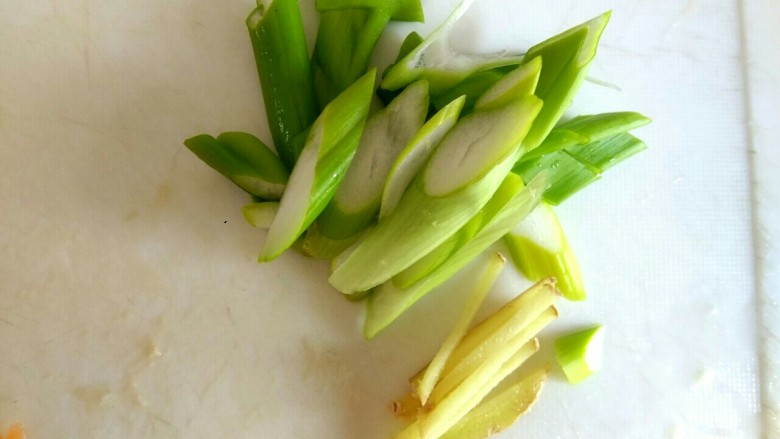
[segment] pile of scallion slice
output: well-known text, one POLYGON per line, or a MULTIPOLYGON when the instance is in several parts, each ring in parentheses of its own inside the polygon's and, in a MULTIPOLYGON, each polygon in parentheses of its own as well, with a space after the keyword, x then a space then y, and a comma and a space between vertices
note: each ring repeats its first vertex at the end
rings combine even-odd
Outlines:
MULTIPOLYGON (((630 131, 650 122, 647 117, 631 112, 584 115, 561 120, 587 74, 610 14, 606 13, 533 46, 522 56, 465 54, 451 46, 450 31, 474 0, 462 0, 446 21, 425 39, 413 32, 402 43, 396 61, 379 76, 369 62, 375 47, 389 21, 423 21, 421 0, 315 0, 320 19, 313 55, 309 56, 298 0, 262 0, 247 19, 274 149, 251 134, 237 132, 192 137, 183 142, 192 152, 253 197, 242 213, 251 225, 268 231, 258 260, 271 261, 290 248, 312 257, 331 261, 330 284, 348 299, 367 303, 364 336, 373 338, 427 293, 475 260, 484 271, 459 322, 429 366, 412 379, 413 394, 395 404, 397 413, 414 419, 398 438, 480 438, 505 428, 532 405, 549 371, 533 371, 498 392, 493 389, 539 348, 534 335, 558 315, 553 303, 559 295, 574 301, 586 298, 578 267, 552 207, 599 178, 604 170, 646 148, 630 131), (472 318, 503 265, 504 257, 486 250, 502 238, 518 271, 537 284, 480 324, 469 330, 472 318)), ((584 379, 595 369, 601 326, 559 339, 555 349, 564 373, 573 383, 584 379)))

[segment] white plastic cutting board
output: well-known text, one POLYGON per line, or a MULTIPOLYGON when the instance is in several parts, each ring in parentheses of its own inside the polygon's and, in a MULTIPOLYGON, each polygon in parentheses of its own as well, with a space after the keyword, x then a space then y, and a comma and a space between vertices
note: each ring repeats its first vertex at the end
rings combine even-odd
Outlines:
MULTIPOLYGON (((0 2, 0 428, 18 420, 26 425, 30 438, 387 438, 400 428, 386 406, 406 391, 405 379, 432 357, 464 299, 456 286, 433 293, 372 343, 361 339, 361 307, 343 299, 327 285, 327 266, 292 253, 267 266, 254 263, 263 236, 244 223, 239 212, 247 197, 185 150, 180 141, 193 134, 245 129, 269 141, 251 50, 243 23, 252 1, 4 0, 0 2)), ((611 86, 585 84, 571 114, 636 109, 654 118, 654 124, 637 132, 651 147, 560 207, 561 220, 580 259, 590 296, 584 304, 561 304, 562 317, 542 336, 545 358, 557 333, 600 321, 608 328, 604 371, 577 387, 566 386, 557 370, 535 409, 501 438, 748 438, 777 435, 775 380, 777 346, 769 325, 776 324, 778 197, 779 8, 776 0, 739 1, 657 0, 542 1, 482 0, 465 16, 456 42, 469 50, 520 49, 611 8, 614 12, 590 76, 611 86)), ((377 62, 387 62, 408 30, 430 31, 454 6, 454 0, 426 0, 426 25, 394 24, 381 42, 377 62)), ((488 306, 494 308, 528 284, 506 271, 488 306)), ((305 18, 313 40, 316 21, 312 1, 305 0, 305 18)))

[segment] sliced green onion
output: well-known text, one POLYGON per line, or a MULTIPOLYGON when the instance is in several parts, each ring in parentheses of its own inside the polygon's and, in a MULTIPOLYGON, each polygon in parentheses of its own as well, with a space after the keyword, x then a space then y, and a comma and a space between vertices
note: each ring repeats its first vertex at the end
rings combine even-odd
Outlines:
POLYGON ((393 277, 392 282, 397 288, 404 289, 419 281, 441 265, 456 251, 466 244, 498 213, 516 196, 525 188, 521 178, 510 173, 505 179, 485 206, 465 225, 442 244, 406 269, 393 277))
POLYGON ((478 111, 498 108, 515 100, 534 94, 539 78, 542 66, 542 59, 537 57, 522 65, 506 75, 483 93, 475 102, 474 109, 478 111))
POLYGON ((476 286, 454 327, 427 368, 417 388, 417 393, 421 404, 425 405, 434 387, 439 380, 442 371, 451 354, 468 330, 473 319, 501 271, 506 260, 501 254, 497 253, 488 258, 486 266, 476 282, 476 286))
POLYGON ((333 199, 320 216, 317 222, 320 234, 332 239, 344 240, 356 235, 374 221, 379 211, 386 180, 399 155, 424 122, 428 107, 428 89, 426 81, 420 81, 406 88, 390 105, 369 118, 353 161, 333 199))
POLYGON ((474 55, 461 53, 451 46, 450 35, 455 24, 475 0, 462 0, 450 16, 420 44, 401 60, 393 65, 385 74, 381 87, 388 90, 395 90, 403 87, 419 79, 425 79, 429 82, 432 95, 437 95, 447 91, 473 73, 482 70, 519 63, 522 58, 509 56, 504 53, 489 55, 474 55))
POLYGON ((532 178, 542 171, 547 171, 550 182, 550 186, 545 193, 545 201, 554 205, 558 205, 572 195, 600 178, 602 171, 646 149, 646 145, 640 140, 628 133, 622 133, 597 142, 571 146, 535 159, 522 161, 516 165, 512 171, 522 176, 525 181, 532 178))
POLYGON ((608 12, 534 46, 528 51, 523 59, 524 64, 538 57, 542 59, 542 69, 535 94, 546 103, 524 142, 525 149, 529 151, 540 145, 553 128, 570 104, 587 74, 588 68, 595 55, 600 38, 612 12, 608 12))
POLYGON ((542 203, 503 238, 519 271, 529 280, 536 281, 551 276, 556 278, 558 287, 567 300, 577 301, 584 300, 586 296, 579 267, 573 252, 567 241, 554 210, 548 204, 542 203))
POLYGON ((279 206, 279 202, 261 202, 259 203, 254 203, 244 206, 242 210, 243 215, 249 224, 256 228, 269 229, 278 210, 279 206))
POLYGON ((185 146, 208 165, 232 181, 248 193, 265 200, 277 200, 281 197, 288 179, 288 174, 286 169, 279 159, 266 145, 256 137, 246 133, 225 133, 216 138, 205 134, 196 136, 184 141, 185 146))
POLYGON ((280 202, 279 210, 269 230, 259 260, 265 262, 275 258, 292 245, 328 204, 342 180, 353 158, 365 124, 371 100, 376 72, 371 70, 330 103, 312 125, 299 160, 291 174, 289 182, 280 202))
POLYGON ((486 174, 505 157, 513 153, 532 125, 536 116, 542 108, 542 101, 531 95, 493 110, 475 112, 463 118, 444 139, 433 153, 422 174, 425 194, 440 197, 457 192, 486 174))
POLYGON ((568 380, 572 384, 576 384, 587 378, 600 369, 603 357, 603 346, 604 338, 603 325, 583 330, 558 338, 555 343, 556 359, 568 380))
POLYGON ((315 89, 320 109, 367 71, 373 51, 384 29, 391 20, 406 21, 423 21, 422 7, 419 0, 343 1, 318 0, 316 6, 321 11, 319 27, 312 59, 315 89), (355 7, 349 5, 361 4, 355 7))
POLYGON ((360 235, 354 235, 345 239, 336 239, 328 237, 320 232, 316 221, 309 228, 306 233, 302 243, 302 250, 308 256, 318 259, 329 260, 335 258, 356 242, 360 235))
MULTIPOLYGON (((638 113, 632 112, 618 112, 576 117, 558 126, 551 132, 540 146, 528 152, 521 157, 521 162, 539 158, 543 155, 552 153, 564 149, 568 149, 580 145, 585 145, 610 138, 650 123, 650 119, 638 113)), ((601 151, 610 151, 600 147, 601 151)))
POLYGON ((490 395, 459 421, 440 438, 444 439, 482 439, 504 430, 516 422, 521 416, 529 411, 541 393, 549 373, 548 367, 544 367, 534 371, 527 375, 521 375, 514 379, 506 389, 494 395, 490 395))
POLYGON ((464 98, 455 100, 438 112, 418 131, 401 152, 389 172, 382 196, 381 206, 379 215, 380 219, 386 217, 394 211, 407 188, 428 160, 435 147, 439 144, 446 134, 455 126, 464 103, 464 98))
MULTIPOLYGON (((422 43, 423 39, 417 32, 411 32, 406 36, 401 45, 397 56, 394 63, 398 62, 411 52, 415 48, 422 43)), ((377 89, 376 93, 384 105, 388 105, 394 98, 400 94, 403 89, 391 90, 386 90, 381 88, 377 89)), ((389 65, 383 73, 383 76, 393 66, 389 65)))
POLYGON ((256 9, 248 17, 246 21, 254 51, 257 68, 261 84, 267 119, 274 143, 281 159, 288 169, 292 169, 300 152, 294 140, 308 128, 317 116, 317 112, 311 67, 298 0, 272 0, 264 2, 260 0, 256 9))
POLYGON ((384 283, 373 292, 369 299, 364 327, 364 336, 370 339, 391 323, 418 300, 433 289, 443 283, 504 235, 537 205, 546 184, 544 177, 535 180, 503 206, 474 236, 449 256, 446 261, 419 281, 404 289, 398 288, 392 281, 384 283))
POLYGON ((464 114, 471 112, 477 100, 482 94, 505 76, 507 67, 502 67, 473 73, 445 92, 432 96, 432 104, 435 109, 441 109, 456 99, 465 96, 465 101, 463 110, 464 114))

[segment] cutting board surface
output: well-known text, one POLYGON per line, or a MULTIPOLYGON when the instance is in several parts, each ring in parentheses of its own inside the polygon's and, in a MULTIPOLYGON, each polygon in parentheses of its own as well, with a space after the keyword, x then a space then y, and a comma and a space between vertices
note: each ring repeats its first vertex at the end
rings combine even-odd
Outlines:
MULTIPOLYGON (((362 306, 346 301, 327 284, 328 266, 290 252, 267 266, 254 263, 264 235, 245 224, 239 212, 247 197, 183 148, 182 139, 201 132, 248 131, 270 141, 244 21, 251 1, 3 0, 0 4, 0 377, 0 427, 23 421, 31 439, 136 437, 159 438, 386 438, 399 429, 387 404, 404 393, 406 380, 432 357, 465 300, 456 280, 431 294, 372 343, 361 337, 362 306)), ((603 372, 577 387, 568 386, 557 370, 534 410, 499 438, 757 438, 761 429, 759 327, 757 323, 746 85, 738 2, 727 0, 699 1, 655 0, 540 1, 483 0, 474 5, 457 29, 455 42, 466 51, 519 50, 611 8, 614 12, 596 60, 571 115, 635 109, 655 119, 653 125, 636 132, 650 147, 557 209, 581 264, 590 298, 584 303, 561 303, 561 318, 541 336, 544 359, 556 335, 591 323, 605 323, 607 334, 603 372)), ((456 5, 452 0, 426 0, 426 24, 392 24, 379 44, 376 62, 385 66, 408 31, 430 32, 456 5)), ((506 269, 483 314, 529 285, 506 269)), ((312 0, 302 3, 311 43, 317 23, 312 0)))

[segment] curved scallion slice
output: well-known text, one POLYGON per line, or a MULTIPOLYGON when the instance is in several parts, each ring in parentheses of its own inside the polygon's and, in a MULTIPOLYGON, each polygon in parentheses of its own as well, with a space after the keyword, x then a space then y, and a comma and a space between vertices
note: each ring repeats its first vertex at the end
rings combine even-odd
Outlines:
POLYGON ((519 271, 528 279, 534 281, 551 276, 556 278, 558 287, 568 300, 577 301, 584 300, 586 296, 579 267, 573 252, 567 241, 554 210, 548 204, 542 203, 503 238, 510 251, 510 255, 519 271))
POLYGON ((380 219, 385 217, 394 211, 404 192, 428 160, 434 149, 449 131, 455 126, 466 98, 460 98, 455 100, 438 112, 427 122, 421 128, 398 156, 389 173, 384 187, 379 215, 380 219))
POLYGON ((286 189, 280 202, 279 209, 269 230, 259 260, 263 262, 272 260, 289 248, 323 210, 332 197, 343 178, 353 158, 364 127, 373 92, 373 84, 376 73, 374 69, 365 75, 331 102, 317 119, 309 131, 305 147, 291 175, 286 189))
POLYGON ((537 205, 546 184, 543 177, 531 182, 530 184, 499 209, 491 219, 470 239, 427 275, 407 288, 398 288, 393 281, 386 282, 374 290, 369 299, 364 327, 364 336, 368 339, 372 338, 391 323, 418 300, 434 288, 442 284, 510 230, 537 205))
POLYGON ((309 127, 317 115, 312 73, 300 9, 297 0, 260 0, 256 9, 248 17, 246 21, 254 51, 257 68, 261 84, 267 119, 274 142, 281 160, 291 170, 300 152, 300 146, 295 143, 295 139, 309 127))
POLYGON ((319 233, 330 239, 344 240, 356 235, 374 221, 379 211, 384 188, 387 177, 402 150, 423 124, 428 108, 428 87, 426 81, 420 81, 406 88, 388 107, 373 115, 368 119, 354 159, 334 197, 317 221, 319 233))
POLYGON ((603 346, 604 338, 603 325, 583 330, 558 338, 555 343, 556 360, 561 367, 570 384, 576 384, 587 378, 600 369, 603 356, 603 346))
POLYGON ((242 210, 243 215, 249 224, 256 228, 265 229, 269 229, 279 208, 279 202, 261 202, 259 203, 254 203, 244 206, 242 210))
POLYGON ((455 24, 475 0, 462 0, 450 16, 431 34, 419 45, 400 61, 396 63, 386 72, 381 87, 388 90, 396 90, 419 79, 427 79, 430 84, 432 95, 437 95, 448 90, 475 72, 501 66, 516 64, 520 63, 521 57, 509 56, 505 53, 489 55, 477 55, 461 53, 451 46, 450 34, 455 24))
POLYGON ((184 141, 185 146, 211 167, 232 181, 248 193, 265 200, 277 200, 281 197, 288 179, 288 172, 277 156, 261 141, 250 133, 235 133, 223 133, 217 138, 204 134, 193 137, 184 141))

